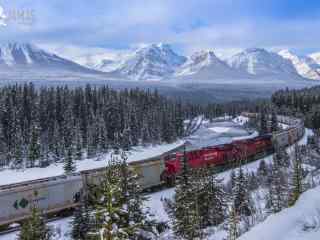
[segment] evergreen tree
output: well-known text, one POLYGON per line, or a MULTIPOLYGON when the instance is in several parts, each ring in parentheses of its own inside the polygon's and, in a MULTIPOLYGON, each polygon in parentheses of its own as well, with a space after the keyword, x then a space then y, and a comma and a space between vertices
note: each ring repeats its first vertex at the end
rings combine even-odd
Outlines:
POLYGON ((271 209, 273 213, 276 213, 280 211, 285 207, 286 207, 286 197, 287 189, 283 182, 283 177, 282 172, 279 165, 279 162, 276 155, 273 156, 273 161, 271 175, 271 179, 269 187, 269 204, 271 209))
POLYGON ((114 155, 108 164, 101 186, 97 186, 95 193, 97 194, 95 203, 96 219, 98 226, 98 232, 95 234, 100 234, 106 239, 123 239, 138 240, 143 239, 142 233, 148 232, 153 235, 153 227, 155 226, 155 222, 151 220, 151 214, 143 208, 143 203, 147 198, 142 195, 142 190, 139 184, 139 180, 138 175, 131 170, 128 166, 126 160, 127 159, 124 153, 120 154, 121 160, 119 159, 119 155, 114 155))
POLYGON ((147 196, 143 195, 141 185, 140 187, 139 181, 140 179, 137 173, 132 169, 130 169, 127 163, 127 157, 125 152, 120 152, 121 162, 121 179, 122 201, 125 206, 127 206, 127 217, 123 224, 126 228, 131 229, 129 236, 131 240, 137 239, 137 240, 142 238, 141 231, 148 232, 153 232, 153 228, 156 223, 152 220, 152 216, 148 209, 143 209, 143 203, 148 200, 147 196))
POLYGON ((271 132, 276 132, 278 129, 278 123, 276 111, 272 111, 271 120, 271 132))
POLYGON ((129 239, 129 234, 131 233, 131 229, 126 227, 122 227, 123 222, 127 219, 128 214, 126 206, 122 205, 121 172, 121 164, 118 159, 113 157, 108 164, 106 168, 103 180, 100 185, 95 192, 97 196, 96 197, 95 209, 96 213, 97 230, 94 234, 98 237, 99 235, 103 239, 107 240, 122 239, 129 239))
POLYGON ((53 233, 46 225, 46 224, 43 218, 36 207, 32 207, 31 212, 31 216, 22 226, 20 234, 19 232, 18 240, 48 240, 52 239, 53 233))
POLYGON ((71 224, 72 229, 71 231, 72 239, 75 240, 88 240, 90 237, 90 232, 92 229, 92 225, 91 227, 92 222, 91 213, 86 202, 84 201, 83 201, 80 206, 75 209, 71 224))
POLYGON ((268 120, 267 116, 265 112, 265 109, 262 109, 260 113, 260 131, 259 131, 261 135, 268 133, 268 120))
POLYGON ((180 175, 178 176, 175 191, 174 203, 169 204, 171 207, 168 212, 173 223, 173 230, 176 236, 188 240, 199 238, 203 237, 203 233, 201 230, 201 220, 199 214, 199 209, 198 194, 196 189, 192 187, 192 174, 188 164, 186 155, 185 153, 181 160, 182 169, 180 175))
POLYGON ((76 167, 73 159, 73 150, 71 146, 69 148, 68 146, 67 152, 66 159, 64 163, 64 169, 66 175, 67 173, 67 175, 75 172, 76 171, 76 167))
POLYGON ((237 175, 236 176, 235 183, 234 187, 232 191, 232 195, 234 207, 238 215, 250 216, 252 211, 250 201, 250 196, 248 191, 247 180, 245 175, 241 167, 240 168, 237 175))
POLYGON ((29 166, 32 167, 34 166, 36 160, 40 158, 40 145, 39 141, 38 130, 36 126, 33 126, 31 136, 31 138, 29 146, 29 155, 28 153, 29 166))
POLYGON ((195 176, 193 176, 193 182, 196 182, 193 188, 197 189, 198 201, 199 205, 198 210, 199 208, 199 214, 200 218, 201 228, 204 228, 210 226, 214 226, 222 223, 225 217, 225 210, 227 205, 226 202, 226 193, 222 190, 221 182, 216 179, 215 175, 214 166, 207 166, 193 171, 195 176))
POLYGON ((294 205, 302 193, 303 191, 303 175, 302 162, 302 158, 300 150, 298 146, 295 146, 295 156, 293 164, 293 170, 291 182, 290 195, 290 199, 289 204, 290 206, 294 205))
POLYGON ((238 214, 234 205, 233 204, 230 210, 229 216, 228 229, 228 240, 236 240, 239 236, 239 226, 238 226, 240 221, 238 215, 238 214))
POLYGON ((275 158, 274 160, 278 161, 277 165, 280 167, 288 168, 290 165, 290 158, 285 148, 280 148, 276 141, 274 141, 275 154, 275 158))

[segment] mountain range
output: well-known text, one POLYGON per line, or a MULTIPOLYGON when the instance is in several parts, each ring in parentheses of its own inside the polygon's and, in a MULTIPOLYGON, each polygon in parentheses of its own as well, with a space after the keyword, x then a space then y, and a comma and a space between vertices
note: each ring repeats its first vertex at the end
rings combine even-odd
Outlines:
POLYGON ((283 50, 278 53, 268 51, 262 48, 253 48, 247 49, 229 58, 222 60, 216 56, 212 50, 205 50, 197 52, 188 57, 177 54, 170 45, 161 43, 144 46, 125 55, 121 55, 117 58, 109 58, 107 53, 95 58, 94 54, 86 56, 85 60, 77 63, 77 59, 70 60, 49 52, 29 43, 24 44, 12 43, 0 45, 0 72, 2 76, 28 73, 28 76, 37 75, 39 79, 44 75, 56 78, 63 76, 73 76, 75 80, 78 76, 93 77, 99 76, 100 79, 117 79, 142 81, 182 81, 191 79, 197 81, 210 81, 214 83, 217 79, 251 79, 253 80, 266 77, 277 78, 288 81, 292 79, 307 79, 320 80, 320 53, 315 53, 308 56, 298 56, 288 50, 283 50))

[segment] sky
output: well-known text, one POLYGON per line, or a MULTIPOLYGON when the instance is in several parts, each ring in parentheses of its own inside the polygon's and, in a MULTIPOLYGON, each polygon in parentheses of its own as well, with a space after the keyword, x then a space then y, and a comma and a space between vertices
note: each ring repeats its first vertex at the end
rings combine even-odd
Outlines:
POLYGON ((0 0, 0 42, 14 41, 35 43, 46 48, 72 54, 91 52, 97 52, 105 50, 115 53, 138 47, 143 44, 163 42, 171 44, 177 52, 184 54, 190 54, 195 51, 206 49, 216 50, 221 54, 231 54, 245 48, 254 47, 261 47, 276 51, 285 48, 291 49, 298 53, 302 54, 320 51, 320 0, 314 0, 156 0, 52 0, 48 1, 40 0, 0 0), (1 6, 7 18, 3 20, 1 16, 1 6))

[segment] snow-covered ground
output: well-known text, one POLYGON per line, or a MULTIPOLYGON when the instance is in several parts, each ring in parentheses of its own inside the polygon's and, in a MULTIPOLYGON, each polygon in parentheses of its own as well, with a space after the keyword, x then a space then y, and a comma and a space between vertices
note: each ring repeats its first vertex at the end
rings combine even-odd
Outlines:
POLYGON ((233 123, 234 122, 238 124, 243 125, 249 121, 249 118, 241 115, 239 116, 237 116, 237 117, 233 119, 233 123))
POLYGON ((309 190, 302 194, 297 202, 293 207, 282 210, 281 212, 270 216, 263 222, 254 227, 248 232, 241 236, 238 240, 309 240, 319 240, 320 238, 320 187, 318 187, 309 190))
MULTIPOLYGON (((51 222, 48 224, 51 228, 55 230, 55 233, 56 231, 54 238, 51 240, 72 240, 72 238, 70 236, 70 222, 72 221, 72 217, 69 217, 65 218, 51 222)), ((18 235, 18 230, 17 232, 13 232, 5 235, 0 236, 0 240, 16 240, 18 235)))
MULTIPOLYGON (((63 163, 56 163, 49 166, 45 168, 29 168, 20 170, 8 169, 0 170, 0 186, 39 179, 52 177, 59 176, 64 174, 63 163)), ((153 146, 145 147, 136 147, 131 150, 128 154, 128 162, 132 162, 142 160, 159 156, 184 144, 185 143, 182 139, 176 142, 171 144, 165 144, 153 146)), ((101 168, 106 166, 107 160, 111 158, 111 153, 109 153, 97 158, 86 159, 76 162, 76 169, 78 172, 92 169, 101 168)))
POLYGON ((185 139, 190 145, 187 146, 187 150, 191 150, 211 146, 223 144, 230 143, 234 140, 244 138, 250 138, 255 137, 257 133, 251 133, 246 130, 243 125, 245 118, 241 117, 236 118, 238 119, 230 120, 229 118, 225 118, 228 120, 220 119, 217 121, 211 122, 203 121, 201 126, 197 130, 193 132, 193 134, 185 139))

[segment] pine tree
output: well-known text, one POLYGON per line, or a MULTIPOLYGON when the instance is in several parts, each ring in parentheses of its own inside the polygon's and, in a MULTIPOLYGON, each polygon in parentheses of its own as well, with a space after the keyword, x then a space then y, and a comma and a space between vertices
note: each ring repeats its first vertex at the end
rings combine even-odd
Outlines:
POLYGON ((285 148, 283 148, 279 147, 279 143, 278 145, 276 141, 274 143, 275 153, 274 153, 276 157, 277 158, 273 159, 278 161, 277 165, 280 167, 288 168, 290 165, 290 158, 285 148))
POLYGON ((225 210, 227 205, 225 199, 226 193, 222 190, 221 182, 216 179, 215 174, 215 170, 213 166, 207 166, 193 171, 194 175, 193 178, 193 182, 195 182, 194 187, 197 191, 199 207, 199 213, 201 224, 201 229, 209 226, 214 226, 222 223, 225 217, 225 210))
POLYGON ((199 214, 199 209, 198 194, 196 189, 192 187, 192 173, 189 167, 187 158, 185 153, 181 161, 182 169, 180 174, 177 179, 177 184, 176 184, 174 201, 170 205, 171 207, 168 212, 173 223, 173 230, 176 236, 188 240, 199 238, 203 237, 203 233, 201 230, 201 220, 199 214))
POLYGON ((271 122, 271 132, 276 132, 278 129, 278 123, 276 111, 272 111, 271 122))
POLYGON ((247 180, 247 179, 241 167, 240 168, 236 177, 236 179, 234 187, 232 191, 234 207, 237 212, 238 215, 250 216, 252 211, 250 201, 250 196, 248 191, 247 180))
POLYGON ((271 209, 273 213, 276 213, 280 211, 285 207, 286 207, 286 197, 287 189, 283 182, 283 177, 282 172, 279 165, 279 162, 276 155, 273 156, 273 161, 271 175, 271 179, 269 187, 269 204, 271 209))
POLYGON ((297 146, 295 146, 295 156, 293 164, 293 170, 291 182, 290 194, 290 198, 289 205, 292 206, 293 206, 303 192, 303 175, 302 162, 302 158, 300 150, 301 149, 297 146))
POLYGON ((66 158, 64 164, 64 169, 66 175, 67 173, 67 175, 75 172, 76 171, 76 167, 73 159, 73 150, 71 146, 69 148, 68 146, 66 158))
POLYGON ((268 124, 267 122, 268 120, 265 112, 263 108, 260 113, 260 131, 259 131, 261 135, 268 133, 268 124))
POLYGON ((74 127, 75 147, 75 151, 74 156, 76 161, 82 160, 83 152, 82 153, 83 147, 81 131, 79 123, 77 123, 75 129, 74 127))
POLYGON ((31 141, 30 141, 28 154, 29 166, 32 167, 34 166, 36 160, 40 158, 40 146, 39 141, 38 130, 36 126, 33 126, 31 136, 31 141))
POLYGON ((123 205, 127 206, 127 218, 123 224, 126 228, 130 229, 129 237, 133 240, 142 238, 141 234, 141 230, 152 233, 154 227, 156 223, 152 220, 152 216, 147 208, 143 208, 143 203, 149 200, 147 196, 143 195, 141 185, 140 187, 139 181, 140 179, 137 173, 132 169, 130 169, 127 163, 127 157, 125 152, 120 152, 121 162, 121 181, 122 199, 123 205))
POLYGON ((117 239, 127 239, 129 240, 142 239, 141 231, 151 231, 153 221, 149 220, 150 214, 143 209, 143 202, 145 198, 141 194, 141 190, 137 180, 137 175, 130 170, 126 162, 126 157, 122 154, 122 161, 119 160, 118 155, 113 155, 112 159, 107 166, 104 178, 100 186, 97 187, 96 195, 97 193, 95 210, 96 212, 96 218, 98 225, 99 234, 106 240, 117 239))
POLYGON ((53 233, 46 225, 46 224, 43 218, 36 207, 32 207, 31 212, 31 216, 22 226, 20 234, 19 232, 18 240, 48 240, 52 239, 53 233))
POLYGON ((232 205, 230 211, 229 215, 228 230, 228 240, 236 240, 239 236, 239 226, 238 226, 240 221, 239 218, 237 211, 234 205, 232 205))
POLYGON ((92 223, 91 213, 88 207, 88 204, 84 201, 82 201, 81 206, 77 207, 74 213, 71 224, 72 229, 71 231, 72 239, 75 240, 88 240, 90 237, 90 232, 92 229, 91 223, 92 223))

